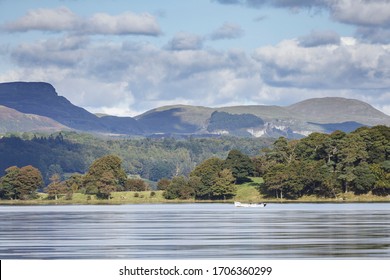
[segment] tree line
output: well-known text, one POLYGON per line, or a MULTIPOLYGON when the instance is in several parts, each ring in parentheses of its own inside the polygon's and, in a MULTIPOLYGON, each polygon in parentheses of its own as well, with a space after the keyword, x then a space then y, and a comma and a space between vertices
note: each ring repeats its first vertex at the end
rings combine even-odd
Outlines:
MULTIPOLYGON (((15 166, 7 168, 4 176, 0 178, 0 199, 20 200, 33 199, 37 197, 37 191, 41 190, 48 194, 49 199, 57 199, 62 196, 68 199, 72 199, 72 195, 77 192, 96 196, 101 199, 110 199, 112 192, 129 191, 145 191, 151 188, 142 178, 129 178, 122 166, 122 159, 115 155, 106 155, 94 161, 85 174, 74 174, 63 181, 60 174, 56 173, 50 177, 50 183, 45 187, 43 176, 39 170, 31 165, 19 168, 15 166)), ((251 159, 237 150, 232 150, 224 161, 214 157, 203 162, 194 169, 188 178, 184 176, 176 176, 171 179, 162 178, 158 183, 158 189, 163 190, 165 199, 188 199, 192 198, 201 199, 228 199, 235 195, 236 188, 235 183, 245 181, 247 176, 252 175, 248 170, 254 170, 251 159)))
POLYGON ((49 199, 57 199, 63 195, 67 199, 72 199, 72 195, 77 192, 93 195, 101 199, 109 199, 112 192, 119 191, 144 191, 149 189, 148 184, 143 180, 139 178, 129 178, 122 167, 122 161, 117 155, 106 155, 94 161, 85 174, 74 174, 62 181, 60 174, 56 173, 51 176, 49 184, 45 187, 43 177, 40 170, 30 165, 20 168, 13 166, 6 169, 4 176, 0 178, 0 199, 21 200, 32 199, 37 198, 37 191, 42 191, 47 192, 49 199))
MULTIPOLYGON (((165 199, 191 199, 208 200, 229 199, 235 196, 238 184, 250 181, 251 176, 263 177, 264 183, 257 187, 260 192, 270 197, 296 199, 305 195, 314 195, 320 197, 336 197, 343 193, 352 192, 358 195, 369 193, 381 196, 390 195, 390 128, 385 126, 376 126, 371 128, 363 127, 348 134, 337 130, 331 134, 313 133, 307 137, 299 140, 289 140, 281 136, 270 147, 260 149, 256 156, 251 156, 237 149, 230 149, 225 157, 212 156, 202 161, 185 174, 178 172, 178 166, 166 164, 172 169, 168 176, 160 177, 157 184, 158 190, 164 190, 165 199)), ((113 191, 140 191, 149 189, 149 185, 140 178, 128 177, 129 171, 124 167, 127 163, 118 155, 108 154, 93 160, 85 172, 69 175, 65 178, 60 165, 49 168, 51 173, 46 184, 40 169, 28 164, 20 168, 15 165, 5 169, 4 174, 0 179, 0 199, 30 199, 35 197, 37 191, 46 191, 50 198, 57 199, 60 195, 70 199, 73 193, 78 192, 93 195, 103 199, 109 199, 113 191)), ((73 147, 81 147, 78 143, 69 143, 59 135, 48 140, 55 146, 67 146, 73 154, 73 147)), ((174 150, 189 143, 172 139, 166 139, 156 142, 174 150)), ((155 142, 148 140, 137 140, 140 146, 155 147, 155 142)), ((189 144, 202 150, 200 139, 189 144)), ((121 145, 127 141, 113 141, 111 145, 121 145)), ((46 143, 47 139, 37 139, 29 140, 46 143)), ((130 150, 133 146, 125 145, 130 150)))

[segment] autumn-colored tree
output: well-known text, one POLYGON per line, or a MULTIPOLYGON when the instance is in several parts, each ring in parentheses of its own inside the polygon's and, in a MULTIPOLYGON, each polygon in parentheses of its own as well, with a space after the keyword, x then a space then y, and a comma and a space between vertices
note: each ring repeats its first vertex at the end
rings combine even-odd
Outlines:
POLYGON ((96 194, 97 198, 104 199, 110 199, 111 197, 111 193, 117 190, 116 178, 114 176, 112 172, 107 171, 102 174, 99 180, 96 181, 97 192, 96 194))
POLYGON ((23 199, 27 199, 35 197, 36 193, 37 190, 43 188, 44 184, 43 178, 41 172, 36 168, 30 165, 20 168, 20 170, 19 179, 21 183, 21 188, 19 191, 21 195, 20 198, 23 199))
POLYGON ((126 180, 124 190, 127 191, 145 191, 149 190, 149 186, 144 180, 137 178, 130 178, 126 180))
POLYGON ((64 182, 68 189, 70 189, 72 193, 81 192, 85 189, 83 189, 84 181, 84 177, 82 174, 74 173, 76 174, 72 174, 68 179, 67 178, 64 182))
POLYGON ((56 200, 58 199, 59 195, 66 195, 70 190, 64 182, 61 182, 61 178, 60 174, 55 173, 50 177, 50 181, 51 183, 47 186, 46 190, 47 194, 48 192, 49 198, 53 198, 56 200))
POLYGON ((157 183, 157 189, 160 190, 166 190, 168 186, 169 186, 171 182, 170 180, 166 178, 164 178, 160 179, 157 183))
POLYGON ((34 198, 38 189, 42 188, 43 184, 43 180, 41 172, 36 168, 30 165, 19 168, 15 166, 9 168, 5 170, 6 174, 2 177, 1 182, 0 194, 3 198, 8 199, 29 199, 34 198))
POLYGON ((114 155, 109 155, 102 157, 93 162, 84 178, 84 184, 87 194, 96 194, 102 197, 109 197, 108 193, 111 191, 115 191, 119 189, 123 189, 127 178, 126 174, 121 165, 122 162, 120 158, 114 155))

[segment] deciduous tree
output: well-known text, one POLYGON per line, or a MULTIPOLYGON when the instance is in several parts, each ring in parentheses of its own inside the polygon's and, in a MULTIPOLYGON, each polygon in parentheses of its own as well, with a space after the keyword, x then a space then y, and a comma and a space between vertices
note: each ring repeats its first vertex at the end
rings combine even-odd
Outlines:
POLYGON ((144 180, 137 178, 128 178, 125 183, 125 191, 145 191, 149 190, 149 186, 144 180))
POLYGON ((233 198, 236 194, 237 189, 234 184, 235 178, 232 173, 233 172, 229 169, 223 169, 223 170, 219 172, 214 184, 211 188, 211 198, 214 199, 224 199, 222 200, 233 198))
POLYGON ((6 174, 2 177, 1 182, 1 189, 0 194, 6 199, 30 199, 35 197, 37 190, 43 186, 43 180, 41 172, 36 168, 30 165, 19 168, 15 166, 9 168, 5 170, 6 174))
POLYGON ((109 155, 102 157, 93 162, 84 178, 84 183, 87 193, 92 194, 100 194, 101 197, 109 197, 108 192, 115 191, 124 187, 125 182, 127 178, 126 174, 121 165, 122 161, 118 156, 112 155, 109 155))
POLYGON ((239 184, 249 180, 248 177, 253 175, 254 170, 254 166, 252 160, 248 157, 250 156, 245 155, 238 150, 231 150, 225 160, 224 164, 224 168, 230 169, 235 179, 235 182, 239 184))
POLYGON ((58 174, 54 174, 50 177, 50 181, 51 183, 47 186, 46 191, 51 199, 52 196, 56 201, 58 199, 59 195, 66 195, 70 190, 64 182, 61 182, 61 176, 58 174))

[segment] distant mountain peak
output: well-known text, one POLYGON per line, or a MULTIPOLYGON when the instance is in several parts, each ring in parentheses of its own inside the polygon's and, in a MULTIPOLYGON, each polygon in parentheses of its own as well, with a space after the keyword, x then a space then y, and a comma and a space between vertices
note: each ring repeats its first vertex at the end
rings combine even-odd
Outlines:
POLYGON ((329 123, 336 123, 356 121, 356 122, 368 125, 384 124, 386 125, 390 125, 390 117, 369 104, 359 100, 340 97, 326 97, 322 98, 314 98, 305 100, 286 107, 289 111, 297 114, 301 114, 308 122, 329 123))
POLYGON ((0 83, 0 95, 6 94, 11 95, 23 96, 27 97, 28 96, 32 96, 36 97, 38 95, 42 95, 46 97, 49 95, 58 96, 58 95, 54 87, 50 83, 42 82, 23 82, 14 82, 0 83))

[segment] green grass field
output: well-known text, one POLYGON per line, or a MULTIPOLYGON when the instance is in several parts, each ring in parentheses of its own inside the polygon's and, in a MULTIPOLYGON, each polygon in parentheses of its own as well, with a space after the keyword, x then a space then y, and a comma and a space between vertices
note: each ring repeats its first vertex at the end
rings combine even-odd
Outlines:
POLYGON ((263 182, 263 178, 251 178, 252 182, 245 183, 237 186, 237 194, 234 199, 236 201, 251 203, 261 202, 265 200, 263 196, 258 192, 257 187, 257 186, 263 182))
POLYGON ((35 205, 58 204, 140 204, 163 203, 190 203, 213 202, 221 202, 232 203, 233 201, 237 201, 250 203, 267 202, 271 202, 275 203, 280 202, 361 202, 390 202, 390 196, 386 197, 381 197, 369 194, 363 195, 355 195, 352 193, 341 194, 336 198, 320 198, 313 196, 305 196, 296 200, 292 200, 271 198, 266 198, 257 191, 257 186, 263 182, 263 178, 251 178, 252 182, 245 183, 237 186, 237 194, 233 199, 222 201, 201 201, 193 199, 185 200, 168 200, 163 197, 163 191, 120 192, 113 192, 110 199, 108 200, 97 199, 96 196, 78 193, 73 194, 72 199, 68 200, 61 196, 58 200, 48 199, 47 194, 41 193, 38 194, 38 198, 33 200, 0 200, 0 205, 35 205))

